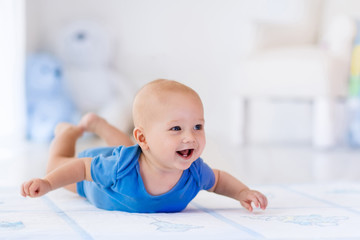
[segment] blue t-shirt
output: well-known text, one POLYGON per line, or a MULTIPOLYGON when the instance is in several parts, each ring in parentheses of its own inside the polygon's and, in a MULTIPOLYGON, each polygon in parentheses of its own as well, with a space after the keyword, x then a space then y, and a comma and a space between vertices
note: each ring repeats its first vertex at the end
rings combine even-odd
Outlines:
POLYGON ((122 146, 98 148, 87 150, 79 154, 79 157, 92 157, 91 170, 91 174, 93 181, 83 181, 77 183, 77 190, 80 195, 87 198, 93 204, 99 208, 110 210, 117 210, 129 212, 149 213, 162 212, 175 212, 182 211, 201 189, 208 190, 215 184, 215 177, 211 168, 200 158, 193 162, 190 168, 186 169, 177 183, 172 189, 163 194, 154 196, 149 194, 146 190, 140 173, 139 162, 138 160, 142 149, 137 145, 129 147, 122 146))

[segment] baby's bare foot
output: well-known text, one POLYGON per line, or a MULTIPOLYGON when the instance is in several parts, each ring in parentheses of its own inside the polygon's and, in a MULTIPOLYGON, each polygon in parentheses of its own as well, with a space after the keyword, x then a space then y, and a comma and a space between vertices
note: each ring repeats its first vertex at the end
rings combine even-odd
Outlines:
POLYGON ((105 120, 104 119, 94 113, 87 113, 87 114, 83 116, 81 120, 80 119, 79 127, 83 128, 84 130, 89 132, 96 133, 96 129, 99 123, 100 123, 105 120))

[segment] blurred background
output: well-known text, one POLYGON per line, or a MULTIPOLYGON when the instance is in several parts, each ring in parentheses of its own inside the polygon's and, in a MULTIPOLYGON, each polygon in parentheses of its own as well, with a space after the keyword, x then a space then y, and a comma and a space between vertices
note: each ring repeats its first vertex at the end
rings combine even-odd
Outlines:
MULTIPOLYGON (((52 138, 54 126, 61 121, 76 123, 84 112, 96 112, 124 131, 131 133, 131 102, 136 91, 147 82, 160 78, 172 79, 187 84, 198 92, 204 103, 208 142, 203 158, 212 166, 227 170, 249 184, 318 182, 325 181, 359 181, 360 164, 360 35, 358 28, 360 17, 360 2, 356 0, 175 0, 79 0, 75 1, 65 0, 0 0, 0 7, 0 149, 0 181, 5 185, 17 183, 29 177, 42 176, 46 165, 48 145, 52 138)), ((80 141, 79 150, 100 143, 89 135, 80 141)))

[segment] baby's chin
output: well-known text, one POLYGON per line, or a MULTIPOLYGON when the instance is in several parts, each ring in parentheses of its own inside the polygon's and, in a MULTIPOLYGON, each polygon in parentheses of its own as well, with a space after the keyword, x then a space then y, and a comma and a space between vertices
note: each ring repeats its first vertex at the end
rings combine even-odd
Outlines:
POLYGON ((180 158, 178 164, 178 169, 181 170, 185 170, 189 168, 190 168, 191 164, 198 159, 198 157, 194 155, 192 157, 188 159, 180 158))

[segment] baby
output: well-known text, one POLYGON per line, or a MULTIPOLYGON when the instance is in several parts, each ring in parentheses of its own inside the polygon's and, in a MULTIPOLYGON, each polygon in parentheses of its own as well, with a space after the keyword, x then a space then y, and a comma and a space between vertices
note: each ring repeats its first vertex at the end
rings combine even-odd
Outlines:
POLYGON ((134 125, 133 136, 137 144, 134 145, 128 136, 111 125, 104 119, 92 113, 85 115, 77 126, 65 123, 59 124, 55 130, 55 137, 50 147, 50 153, 47 174, 43 179, 33 179, 22 184, 21 191, 22 196, 39 197, 52 190, 63 187, 86 198, 93 204, 102 209, 144 213, 163 212, 175 212, 182 211, 201 189, 233 198, 239 201, 249 211, 253 211, 252 202, 255 207, 265 209, 267 205, 267 199, 262 193, 250 189, 234 177, 223 171, 210 168, 200 157, 205 147, 204 114, 202 102, 197 93, 192 89, 178 82, 161 79, 146 84, 136 95, 133 105, 133 115, 134 125), (93 132, 105 141, 110 147, 105 147, 86 150, 75 157, 75 144, 84 131, 93 132))

